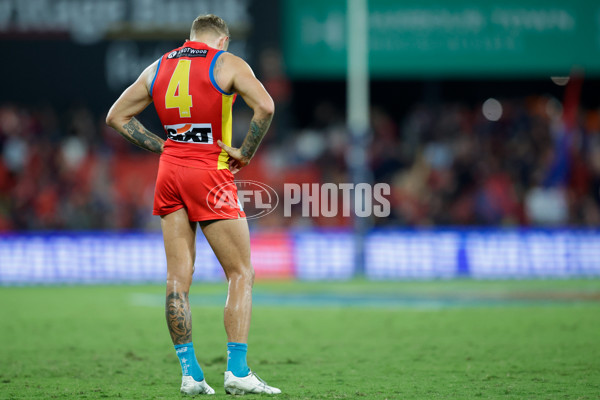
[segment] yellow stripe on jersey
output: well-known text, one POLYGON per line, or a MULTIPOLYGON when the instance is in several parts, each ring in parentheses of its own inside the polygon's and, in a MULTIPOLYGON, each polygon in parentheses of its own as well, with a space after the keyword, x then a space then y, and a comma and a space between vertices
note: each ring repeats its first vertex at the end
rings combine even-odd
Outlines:
MULTIPOLYGON (((232 113, 233 95, 222 95, 222 135, 221 140, 225 145, 231 146, 232 134, 232 113)), ((229 162, 229 156, 225 150, 221 150, 218 160, 218 169, 229 169, 228 160, 229 162)))

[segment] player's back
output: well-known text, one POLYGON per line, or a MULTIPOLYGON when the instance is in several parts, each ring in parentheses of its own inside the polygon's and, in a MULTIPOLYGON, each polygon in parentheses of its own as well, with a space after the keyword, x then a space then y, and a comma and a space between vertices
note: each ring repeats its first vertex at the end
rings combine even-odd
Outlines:
POLYGON ((203 43, 188 40, 184 45, 162 56, 157 67, 157 71, 151 86, 151 95, 160 120, 167 134, 168 139, 165 143, 162 157, 167 161, 181 165, 207 169, 227 169, 229 156, 217 144, 217 139, 231 146, 232 110, 234 95, 223 91, 217 84, 213 73, 218 58, 222 52, 203 43))

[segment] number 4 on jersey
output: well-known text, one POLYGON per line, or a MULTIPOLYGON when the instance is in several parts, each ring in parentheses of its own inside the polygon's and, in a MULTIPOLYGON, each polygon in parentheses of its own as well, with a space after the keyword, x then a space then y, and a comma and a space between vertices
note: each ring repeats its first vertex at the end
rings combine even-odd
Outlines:
POLYGON ((178 108, 180 117, 183 118, 187 118, 191 117, 190 109, 192 106, 192 97, 189 93, 189 80, 191 61, 192 60, 180 59, 173 73, 168 86, 165 97, 165 106, 167 109, 174 108, 178 108))

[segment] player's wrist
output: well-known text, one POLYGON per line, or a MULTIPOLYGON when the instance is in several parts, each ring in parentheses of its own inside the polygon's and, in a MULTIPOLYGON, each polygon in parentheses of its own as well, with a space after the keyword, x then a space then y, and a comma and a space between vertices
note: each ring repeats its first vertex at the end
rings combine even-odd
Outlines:
POLYGON ((242 166, 246 166, 250 163, 251 159, 252 158, 247 158, 245 157, 243 158, 237 161, 239 161, 239 162, 242 166))
POLYGON ((254 155, 254 152, 251 152, 250 150, 242 148, 240 151, 240 157, 239 161, 245 165, 249 164, 254 155))

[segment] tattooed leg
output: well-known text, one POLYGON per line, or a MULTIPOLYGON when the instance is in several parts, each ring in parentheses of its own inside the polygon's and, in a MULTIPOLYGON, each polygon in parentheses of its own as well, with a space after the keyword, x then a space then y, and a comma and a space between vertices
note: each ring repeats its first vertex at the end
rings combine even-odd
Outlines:
POLYGON ((196 223, 189 223, 186 209, 181 209, 161 218, 161 223, 167 260, 167 280, 165 314, 170 335, 175 345, 188 343, 192 341, 192 319, 188 296, 194 269, 196 223))
POLYGON ((172 340, 174 345, 188 343, 192 341, 192 321, 187 292, 181 292, 167 291, 166 306, 165 308, 167 323, 172 340))
POLYGON ((161 218, 161 223, 167 259, 167 284, 165 313, 168 327, 175 350, 180 363, 182 374, 182 393, 193 394, 204 393, 211 394, 215 392, 204 382, 204 375, 196 356, 194 346, 192 342, 192 319, 188 295, 194 269, 196 223, 191 223, 188 219, 188 215, 186 209, 181 209, 161 218))

